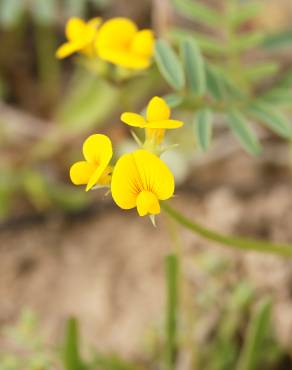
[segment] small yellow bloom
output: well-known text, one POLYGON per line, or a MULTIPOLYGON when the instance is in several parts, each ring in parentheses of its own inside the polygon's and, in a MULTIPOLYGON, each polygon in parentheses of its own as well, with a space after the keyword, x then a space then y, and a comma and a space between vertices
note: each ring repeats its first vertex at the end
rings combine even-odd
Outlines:
POLYGON ((157 142, 160 143, 163 138, 165 129, 175 129, 181 127, 184 123, 181 121, 170 119, 171 111, 167 104, 162 98, 155 96, 150 101, 147 106, 146 119, 141 115, 134 113, 126 112, 121 115, 121 120, 125 123, 130 126, 142 128, 146 128, 147 137, 150 138, 155 137, 157 142))
POLYGON ((134 22, 126 18, 114 18, 107 21, 100 27, 96 41, 96 47, 98 56, 104 60, 125 68, 137 70, 146 68, 150 65, 154 50, 154 36, 152 31, 147 29, 139 31, 134 22))
POLYGON ((68 41, 59 47, 56 52, 56 57, 60 59, 64 58, 76 52, 80 52, 86 55, 90 56, 94 55, 94 41, 97 35, 97 30, 102 20, 98 17, 90 20, 86 23, 86 22, 79 18, 72 18, 67 22, 65 31, 66 35, 68 41))
POLYGON ((74 185, 83 185, 87 184, 86 191, 90 190, 93 186, 97 185, 108 186, 111 180, 111 175, 112 169, 109 163, 112 157, 112 145, 110 140, 107 136, 100 134, 95 134, 88 137, 83 144, 83 153, 85 160, 77 162, 70 167, 70 178, 74 185))
POLYGON ((131 209, 137 207, 138 215, 143 216, 148 214, 155 215, 160 213, 160 207, 159 200, 165 200, 173 196, 174 190, 174 177, 164 162, 160 158, 145 150, 140 149, 130 154, 123 155, 118 161, 114 169, 112 177, 111 188, 113 199, 120 208, 125 209, 131 209))

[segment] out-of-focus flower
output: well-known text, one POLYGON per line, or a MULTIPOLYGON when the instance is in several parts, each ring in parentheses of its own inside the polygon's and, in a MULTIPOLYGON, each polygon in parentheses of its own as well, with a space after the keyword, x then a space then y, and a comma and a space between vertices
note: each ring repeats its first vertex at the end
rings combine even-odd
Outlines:
POLYGON ((155 215, 160 213, 160 207, 159 200, 165 200, 171 198, 174 192, 174 177, 164 162, 160 158, 145 150, 141 149, 129 154, 123 155, 118 161, 113 172, 111 186, 112 196, 116 204, 123 209, 131 209, 137 207, 138 214, 141 216, 150 215, 155 215))
POLYGON ((56 52, 56 57, 60 59, 67 57, 76 52, 79 52, 88 56, 94 56, 95 54, 94 42, 98 32, 98 28, 102 20, 98 17, 92 19, 87 22, 79 18, 73 18, 69 19, 66 25, 65 32, 68 41, 59 47, 56 52))
POLYGON ((142 128, 146 128, 146 135, 148 139, 154 139, 157 143, 161 142, 164 136, 165 129, 175 129, 180 127, 184 124, 182 121, 170 119, 171 111, 167 104, 162 98, 155 96, 150 101, 147 106, 146 119, 141 115, 134 113, 126 112, 121 115, 121 120, 125 123, 130 126, 142 128))
POLYGON ((107 21, 100 27, 96 41, 96 45, 97 55, 104 60, 125 68, 137 70, 144 69, 150 65, 154 50, 154 36, 152 31, 147 29, 139 31, 134 22, 126 18, 114 18, 107 21))
POLYGON ((87 185, 86 192, 96 185, 105 186, 110 186, 112 167, 108 165, 112 157, 112 145, 110 140, 107 136, 100 134, 95 134, 88 137, 83 144, 83 154, 86 161, 80 161, 73 164, 70 169, 70 178, 74 185, 87 185))

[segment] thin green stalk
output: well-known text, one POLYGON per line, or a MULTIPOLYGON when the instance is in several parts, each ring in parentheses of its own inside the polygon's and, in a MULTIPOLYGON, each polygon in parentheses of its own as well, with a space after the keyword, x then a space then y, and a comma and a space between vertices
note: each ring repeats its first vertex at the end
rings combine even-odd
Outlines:
POLYGON ((244 250, 250 250, 259 252, 270 253, 282 256, 288 257, 292 257, 292 244, 286 244, 274 243, 267 241, 263 241, 246 238, 242 238, 234 236, 230 236, 221 234, 214 231, 206 228, 197 223, 194 222, 187 218, 175 209, 165 202, 162 202, 161 206, 164 211, 181 225, 199 235, 209 240, 214 241, 220 244, 234 248, 244 250))
POLYGON ((178 294, 178 286, 179 264, 177 256, 175 254, 171 254, 166 257, 165 263, 166 283, 166 294, 167 292, 166 301, 166 315, 165 330, 166 334, 165 343, 165 370, 175 370, 175 361, 177 345, 177 324, 178 294))

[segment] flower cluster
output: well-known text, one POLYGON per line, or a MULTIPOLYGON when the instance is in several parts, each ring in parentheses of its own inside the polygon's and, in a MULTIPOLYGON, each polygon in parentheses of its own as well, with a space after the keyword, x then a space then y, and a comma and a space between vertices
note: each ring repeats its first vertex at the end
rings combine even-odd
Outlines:
POLYGON ((126 18, 119 17, 108 20, 103 23, 101 18, 94 18, 86 22, 78 18, 72 18, 67 22, 65 31, 67 42, 60 46, 56 53, 57 58, 64 58, 74 53, 78 52, 88 57, 96 57, 102 60, 127 69, 136 70, 147 69, 150 65, 154 50, 154 36, 152 31, 148 29, 143 30, 139 30, 134 22, 126 18))
POLYGON ((111 140, 107 136, 100 134, 96 134, 92 135, 86 139, 83 145, 83 149, 84 161, 80 161, 73 164, 70 170, 70 175, 72 182, 76 185, 86 185, 86 191, 96 187, 106 187, 110 188, 113 199, 118 206, 123 209, 128 209, 137 208, 138 215, 143 216, 148 215, 153 216, 160 213, 160 205, 159 201, 168 199, 173 196, 175 184, 173 175, 167 166, 158 156, 164 151, 161 145, 166 129, 174 129, 182 126, 183 122, 176 120, 170 119, 170 109, 164 100, 159 97, 152 98, 147 107, 146 118, 139 114, 128 112, 122 114, 121 120, 128 125, 141 128, 145 130, 145 138, 144 143, 140 142, 141 148, 131 153, 125 154, 119 158, 114 166, 109 165, 113 155, 111 140))

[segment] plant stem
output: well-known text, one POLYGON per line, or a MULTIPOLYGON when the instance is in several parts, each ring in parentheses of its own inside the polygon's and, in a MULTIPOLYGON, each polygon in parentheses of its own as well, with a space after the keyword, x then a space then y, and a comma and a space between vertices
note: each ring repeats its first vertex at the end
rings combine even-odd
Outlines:
POLYGON ((178 286, 179 264, 178 258, 175 254, 171 254, 166 256, 165 263, 166 285, 166 313, 165 332, 166 336, 165 341, 165 370, 175 370, 175 361, 177 345, 177 316, 178 302, 178 286))
POLYGON ((162 202, 161 205, 162 209, 177 222, 186 228, 199 235, 209 240, 214 241, 220 244, 234 248, 244 250, 250 250, 259 252, 270 253, 282 256, 288 257, 292 257, 292 244, 286 244, 274 243, 267 241, 263 241, 233 236, 224 235, 204 227, 199 224, 194 222, 187 218, 175 209, 165 202, 162 202))

